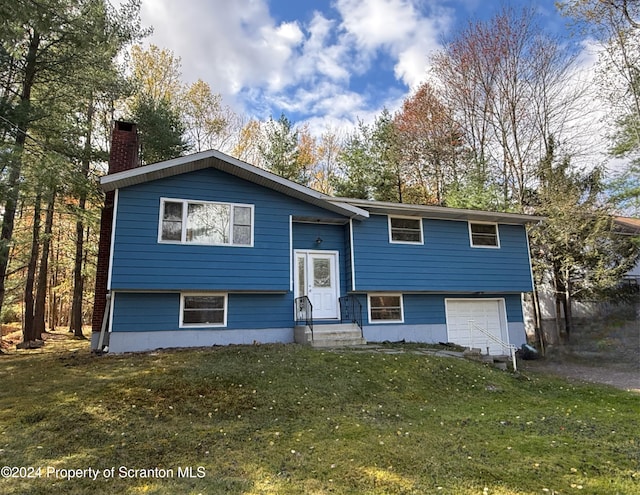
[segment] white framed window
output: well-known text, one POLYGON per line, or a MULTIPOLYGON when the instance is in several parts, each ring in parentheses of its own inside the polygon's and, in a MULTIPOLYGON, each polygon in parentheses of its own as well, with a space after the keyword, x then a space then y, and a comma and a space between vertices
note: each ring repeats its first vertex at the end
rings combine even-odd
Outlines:
POLYGON ((469 229, 470 243, 471 247, 492 248, 499 248, 500 246, 498 224, 494 223, 480 222, 468 222, 469 229))
POLYGON ((246 204, 224 203, 161 198, 158 242, 212 245, 226 245, 252 247, 253 243, 254 206, 246 204))
POLYGON ((391 243, 418 244, 423 244, 423 223, 421 218, 411 217, 396 217, 388 216, 389 232, 389 239, 391 243))
POLYGON ((227 327, 227 314, 228 298, 227 294, 213 293, 203 293, 199 294, 181 294, 180 307, 180 327, 227 327))
POLYGON ((368 313, 370 323, 400 323, 404 322, 403 302, 403 298, 401 294, 368 294, 368 313))

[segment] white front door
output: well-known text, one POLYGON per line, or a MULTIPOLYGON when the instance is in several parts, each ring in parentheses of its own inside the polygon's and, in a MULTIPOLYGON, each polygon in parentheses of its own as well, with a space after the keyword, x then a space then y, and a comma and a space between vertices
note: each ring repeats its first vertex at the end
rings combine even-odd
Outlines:
POLYGON ((308 296, 313 306, 313 319, 334 319, 339 317, 338 310, 339 284, 338 259, 338 253, 329 251, 296 251, 295 278, 295 297, 308 296))

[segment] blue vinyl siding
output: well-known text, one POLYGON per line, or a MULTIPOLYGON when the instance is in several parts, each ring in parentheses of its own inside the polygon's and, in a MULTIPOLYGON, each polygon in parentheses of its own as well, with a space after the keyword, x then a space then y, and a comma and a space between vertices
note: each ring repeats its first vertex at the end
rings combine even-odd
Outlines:
POLYGON ((524 318, 522 308, 522 300, 520 294, 508 294, 503 296, 505 300, 506 306, 507 320, 511 322, 524 322, 524 318))
POLYGON ((445 323, 444 296, 436 296, 412 294, 405 294, 403 297, 405 324, 409 325, 426 324, 440 324, 445 323))
POLYGON ((293 326, 294 311, 293 302, 293 295, 290 293, 286 294, 229 294, 229 306, 228 329, 234 329, 288 328, 293 326))
MULTIPOLYGON (((214 169, 207 169, 119 189, 111 285, 113 290, 202 290, 287 292, 290 288, 291 264, 289 238, 289 219, 291 215, 322 218, 337 218, 336 214, 214 169), (166 198, 255 204, 254 247, 220 246, 158 243, 158 233, 160 200, 166 198)), ((387 215, 372 215, 369 219, 353 222, 356 291, 518 293, 532 290, 525 227, 517 225, 498 225, 501 247, 496 250, 470 247, 467 221, 423 219, 424 245, 389 243, 387 215)), ((341 293, 352 289, 349 225, 336 225, 293 223, 294 249, 338 250, 340 254, 341 293), (320 247, 314 242, 318 236, 324 240, 320 247)))
POLYGON ((112 327, 113 331, 128 331, 133 332, 179 330, 180 294, 161 294, 138 293, 133 294, 121 293, 116 293, 114 298, 113 317, 112 327))
POLYGON ((120 189, 118 193, 118 205, 111 285, 112 289, 159 290, 225 290, 288 291, 290 286, 289 216, 293 214, 324 218, 335 218, 336 214, 214 169, 206 169, 120 189), (254 231, 254 247, 212 246, 158 243, 159 210, 161 197, 194 200, 255 204, 254 231))
POLYGON ((373 215, 367 220, 354 223, 355 263, 356 291, 391 291, 406 292, 417 291, 498 293, 503 292, 524 292, 532 290, 526 232, 524 226, 499 224, 500 249, 474 248, 470 246, 468 226, 467 221, 456 221, 423 219, 424 245, 396 244, 389 243, 387 216, 373 215))
POLYGON ((307 250, 325 250, 340 251, 340 257, 346 256, 346 229, 349 227, 342 225, 333 225, 309 223, 293 223, 293 235, 294 249, 307 250), (315 243, 318 238, 323 239, 320 244, 315 243))
MULTIPOLYGON (((464 298, 475 299, 481 299, 484 297, 480 296, 453 294, 402 294, 403 299, 404 319, 403 325, 422 325, 426 324, 433 325, 446 323, 446 316, 445 299, 453 298, 456 299, 464 298)), ((485 297, 492 299, 499 298, 504 298, 506 307, 507 319, 510 322, 523 322, 523 317, 521 299, 520 294, 497 294, 485 297)), ((366 294, 358 294, 356 295, 362 306, 364 324, 368 326, 368 299, 366 294)), ((382 323, 378 322, 374 325, 393 325, 398 326, 397 322, 382 323)))
MULTIPOLYGON (((180 328, 180 293, 135 293, 117 292, 115 296, 114 303, 113 332, 176 331, 206 329, 208 327, 180 328)), ((230 293, 228 297, 228 306, 227 327, 215 327, 220 330, 258 329, 269 328, 293 328, 293 302, 291 294, 236 294, 230 293)))
MULTIPOLYGON (((135 293, 117 292, 115 296, 114 305, 113 332, 177 331, 186 330, 179 327, 180 313, 180 293, 135 293)), ((239 294, 229 293, 228 298, 227 327, 221 328, 228 330, 282 328, 290 328, 294 327, 293 314, 292 294, 239 294)), ((421 294, 403 294, 405 326, 446 324, 445 298, 459 298, 461 295, 421 294)), ((501 295, 505 300, 508 322, 523 322, 520 296, 515 294, 501 295)), ((360 293, 358 297, 363 306, 363 322, 368 325, 367 296, 360 293)), ((198 328, 189 328, 189 330, 198 330, 198 328)), ((397 326, 396 322, 388 324, 397 326)), ((386 325, 384 322, 375 325, 386 325)))

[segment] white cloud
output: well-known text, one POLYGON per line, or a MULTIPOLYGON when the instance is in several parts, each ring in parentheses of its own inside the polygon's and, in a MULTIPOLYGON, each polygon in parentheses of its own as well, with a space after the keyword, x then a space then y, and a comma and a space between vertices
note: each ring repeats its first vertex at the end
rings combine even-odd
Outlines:
POLYGON ((440 46, 438 39, 441 32, 437 22, 428 19, 424 19, 419 22, 419 27, 408 42, 403 45, 399 50, 397 57, 397 62, 394 68, 394 72, 397 79, 402 80, 409 88, 414 89, 425 80, 426 72, 428 66, 429 58, 440 46))
POLYGON ((316 11, 308 27, 309 36, 305 42, 302 55, 297 62, 299 66, 301 75, 308 80, 313 80, 324 76, 331 80, 345 82, 349 80, 350 74, 347 63, 347 46, 331 43, 332 36, 335 29, 336 21, 328 19, 321 13, 316 11))
POLYGON ((266 0, 194 0, 179 2, 175 0, 142 0, 143 23, 154 27, 154 34, 146 41, 168 49, 181 58, 183 79, 187 84, 202 78, 238 112, 262 119, 282 111, 296 113, 311 122, 321 119, 337 123, 373 115, 384 106, 391 108, 397 104, 400 90, 405 93, 424 79, 428 55, 438 44, 439 35, 448 27, 450 13, 445 10, 423 11, 427 4, 422 0, 336 0, 332 10, 314 13, 309 21, 295 20, 279 21, 275 19, 266 0), (371 66, 379 53, 388 61, 398 84, 386 90, 378 84, 375 96, 367 93, 367 88, 354 92, 353 81, 356 75, 360 81, 390 68, 371 66))
POLYGON ((378 50, 384 51, 395 60, 394 71, 395 77, 410 88, 415 88, 424 78, 429 56, 432 52, 440 47, 439 38, 449 28, 451 21, 451 13, 448 9, 432 6, 428 14, 423 13, 418 7, 427 5, 417 0, 338 0, 337 6, 343 18, 342 26, 346 33, 355 39, 358 49, 363 50, 371 56, 378 50))
POLYGON ((247 87, 254 86, 267 86, 274 90, 280 89, 289 83, 287 64, 303 39, 303 33, 296 22, 275 24, 264 1, 238 0, 231 2, 220 0, 192 0, 188 2, 178 2, 170 0, 156 0, 152 2, 143 2, 143 19, 154 27, 154 34, 150 41, 162 47, 166 47, 182 58, 183 71, 188 82, 202 78, 223 95, 232 95, 247 87))
POLYGON ((415 29, 419 16, 410 0, 338 0, 336 6, 342 17, 342 25, 346 32, 354 36, 357 42, 358 48, 366 50, 373 51, 382 46, 392 46, 408 38, 415 29))

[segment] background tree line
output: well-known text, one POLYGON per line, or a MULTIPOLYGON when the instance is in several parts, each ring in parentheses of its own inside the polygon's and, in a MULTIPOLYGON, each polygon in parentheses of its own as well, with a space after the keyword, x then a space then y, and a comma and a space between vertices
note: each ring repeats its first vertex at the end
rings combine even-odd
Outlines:
POLYGON ((114 117, 136 121, 140 131, 142 163, 151 163, 198 151, 214 148, 325 193, 349 197, 466 208, 534 213, 548 216, 548 222, 531 230, 531 248, 537 282, 548 281, 555 288, 556 300, 569 316, 572 297, 593 297, 614 286, 637 258, 638 240, 614 235, 610 219, 617 210, 640 215, 640 45, 637 4, 623 0, 570 0, 560 6, 575 27, 600 42, 601 57, 595 79, 580 79, 578 59, 558 40, 545 33, 532 10, 504 9, 490 20, 471 22, 425 64, 431 67, 424 81, 395 112, 385 109, 370 123, 360 122, 350 130, 327 129, 320 135, 313 135, 308 127, 291 122, 284 114, 261 121, 233 112, 204 80, 183 84, 180 59, 164 48, 139 45, 149 32, 140 25, 140 0, 130 0, 117 10, 103 0, 20 0, 0 5, 0 83, 0 321, 22 321, 25 342, 37 339, 44 330, 67 325, 80 338, 83 324, 90 319, 100 203, 97 177, 104 172, 111 123, 114 117), (625 162, 612 176, 601 163, 585 162, 585 156, 593 156, 593 98, 606 99, 611 111, 610 155, 625 162))

